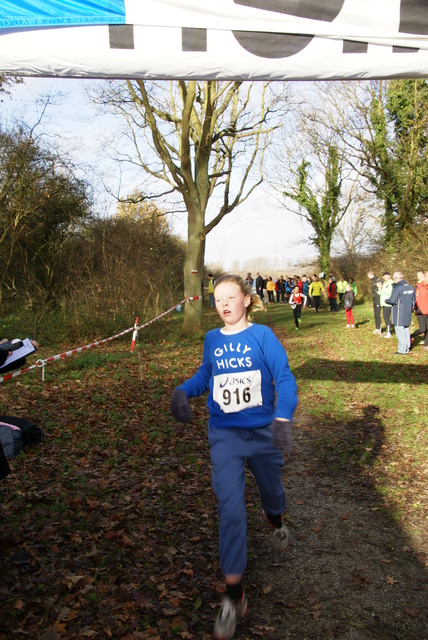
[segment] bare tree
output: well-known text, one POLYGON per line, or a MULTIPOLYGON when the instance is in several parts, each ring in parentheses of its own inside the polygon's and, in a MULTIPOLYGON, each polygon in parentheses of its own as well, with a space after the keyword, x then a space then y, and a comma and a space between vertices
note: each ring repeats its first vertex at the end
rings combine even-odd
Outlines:
POLYGON ((351 261, 356 261, 359 256, 372 253, 380 249, 382 245, 383 234, 380 221, 381 215, 381 210, 375 198, 368 200, 365 194, 360 192, 351 204, 346 215, 338 226, 335 233, 333 241, 335 248, 335 252, 345 256, 351 261))
MULTIPOLYGON (((121 160, 136 166, 152 179, 153 191, 147 198, 175 196, 181 204, 181 211, 187 212, 187 239, 184 272, 184 296, 196 297, 201 295, 201 277, 203 273, 206 235, 228 214, 245 202, 263 180, 262 161, 272 132, 280 123, 280 117, 284 112, 286 85, 282 84, 205 81, 180 81, 155 83, 141 80, 104 83, 97 90, 97 102, 123 117, 128 137, 132 144, 133 153, 122 153, 121 160)), ((202 316, 202 301, 186 305, 183 327, 183 334, 192 334, 200 328, 202 316)))
POLYGON ((278 200, 284 208, 294 215, 298 215, 308 223, 313 232, 309 239, 318 251, 319 264, 321 271, 328 272, 333 238, 335 233, 355 198, 357 193, 356 174, 348 162, 344 145, 336 131, 330 128, 323 115, 323 105, 316 92, 311 89, 307 101, 301 104, 299 115, 292 130, 284 133, 282 145, 275 153, 275 165, 272 169, 270 183, 279 195, 278 200))

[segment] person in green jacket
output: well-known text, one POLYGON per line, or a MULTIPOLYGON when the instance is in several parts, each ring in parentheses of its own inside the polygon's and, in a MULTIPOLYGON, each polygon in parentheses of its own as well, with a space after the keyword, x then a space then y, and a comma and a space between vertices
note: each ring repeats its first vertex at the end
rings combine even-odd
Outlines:
POLYGON ((355 284, 353 277, 349 278, 349 283, 351 286, 355 297, 357 294, 357 289, 356 282, 355 284))
POLYGON ((391 312, 392 306, 386 303, 386 299, 390 298, 394 284, 391 275, 388 271, 385 271, 382 276, 383 280, 383 283, 379 282, 377 284, 379 292, 380 298, 380 304, 382 309, 383 317, 386 327, 386 332, 384 335, 385 338, 391 338, 391 312))

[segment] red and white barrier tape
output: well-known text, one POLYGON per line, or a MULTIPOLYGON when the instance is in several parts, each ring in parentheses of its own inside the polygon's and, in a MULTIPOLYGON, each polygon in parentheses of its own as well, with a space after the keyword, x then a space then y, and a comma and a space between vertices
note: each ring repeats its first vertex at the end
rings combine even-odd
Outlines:
POLYGON ((75 348, 60 354, 43 359, 39 359, 36 364, 17 371, 7 373, 0 377, 0 383, 18 376, 31 370, 38 368, 43 367, 47 364, 56 360, 64 359, 72 355, 89 350, 100 345, 118 338, 132 331, 133 331, 133 336, 131 346, 131 352, 134 348, 138 330, 146 327, 153 323, 174 310, 182 303, 202 299, 198 296, 184 298, 182 301, 156 317, 140 326, 137 326, 138 322, 138 317, 137 317, 133 327, 127 329, 111 337, 97 341, 81 347, 75 348))
POLYGON ((0 383, 2 382, 18 376, 19 375, 23 373, 24 373, 43 365, 35 364, 20 370, 4 374, 3 376, 0 376, 0 383))
POLYGON ((137 339, 138 329, 137 331, 138 321, 139 318, 138 318, 137 316, 134 325, 134 329, 131 344, 131 353, 134 351, 135 345, 137 339))
POLYGON ((174 310, 179 306, 185 302, 187 302, 201 299, 201 297, 197 296, 193 297, 189 297, 185 298, 180 302, 176 304, 172 307, 158 316, 151 320, 139 326, 135 327, 136 332, 137 331, 148 326, 162 317, 166 315, 174 310))

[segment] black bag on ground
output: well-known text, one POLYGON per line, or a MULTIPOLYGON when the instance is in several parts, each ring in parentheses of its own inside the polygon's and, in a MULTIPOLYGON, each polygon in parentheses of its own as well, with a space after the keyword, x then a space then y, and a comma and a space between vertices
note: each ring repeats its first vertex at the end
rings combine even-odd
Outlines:
POLYGON ((22 418, 11 416, 6 416, 0 415, 0 441, 6 457, 12 458, 18 455, 22 449, 33 445, 40 444, 43 440, 44 433, 41 429, 27 420, 22 418))

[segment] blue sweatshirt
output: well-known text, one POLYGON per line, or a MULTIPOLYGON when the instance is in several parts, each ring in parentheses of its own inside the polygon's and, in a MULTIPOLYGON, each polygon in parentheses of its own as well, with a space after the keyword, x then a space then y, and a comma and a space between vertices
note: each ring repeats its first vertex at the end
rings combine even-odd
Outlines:
POLYGON ((208 332, 205 337, 203 357, 202 363, 196 374, 178 388, 184 390, 188 398, 198 396, 209 390, 207 402, 210 414, 209 425, 215 428, 259 428, 269 425, 275 417, 292 419, 297 403, 297 385, 289 366, 285 350, 269 327, 253 324, 239 333, 233 334, 217 329, 208 332))

